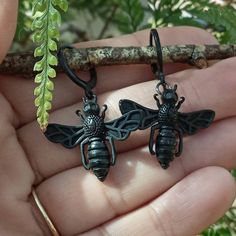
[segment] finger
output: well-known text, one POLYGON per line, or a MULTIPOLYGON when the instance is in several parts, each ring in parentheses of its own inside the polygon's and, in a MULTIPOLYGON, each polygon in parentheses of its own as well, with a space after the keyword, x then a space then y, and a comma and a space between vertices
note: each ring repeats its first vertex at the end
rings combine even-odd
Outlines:
MULTIPOLYGON (((150 66, 146 65, 132 65, 128 66, 123 66, 105 67, 97 69, 98 75, 98 82, 96 88, 98 94, 108 91, 117 89, 152 79, 152 77, 150 66)), ((21 125, 26 123, 35 119, 35 108, 32 101, 34 100, 33 91, 35 86, 33 80, 21 79, 13 77, 8 77, 4 76, 5 79, 0 79, 0 89, 12 104, 19 118, 21 125)), ((172 44, 217 44, 216 40, 208 33, 200 29, 189 27, 178 27, 174 28, 168 28, 160 29, 159 31, 161 39, 163 45, 172 44)), ((63 75, 59 75, 55 84, 56 84, 53 103, 53 110, 57 109, 74 103, 80 99, 85 93, 77 86, 72 83, 68 78, 63 75)), ((130 45, 135 46, 144 46, 148 44, 149 38, 149 30, 145 30, 132 35, 106 40, 97 41, 84 44, 82 46, 128 46, 130 45)), ((168 73, 186 68, 186 66, 172 65, 166 68, 165 72, 168 73)), ((89 73, 80 73, 79 75, 83 78, 87 79, 89 73)))
POLYGON ((28 181, 32 181, 32 177, 33 173, 24 154, 23 148, 19 145, 16 133, 14 127, 16 121, 14 118, 13 111, 10 105, 0 93, 0 106, 3 111, 0 117, 0 147, 1 145, 0 154, 0 188, 1 192, 0 197, 6 198, 6 196, 13 196, 22 199, 27 197, 25 191, 29 185, 27 186, 28 181))
MULTIPOLYGON (((179 85, 178 90, 179 96, 185 96, 186 101, 182 106, 181 111, 188 112, 203 109, 213 109, 216 113, 216 119, 221 119, 236 115, 234 102, 236 98, 236 85, 234 77, 235 69, 234 67, 236 59, 228 59, 217 64, 205 70, 189 70, 177 73, 170 76, 170 83, 174 84, 177 80, 179 85), (227 91, 227 96, 220 96, 225 91, 227 91), (228 70, 227 75, 224 74, 225 66, 228 70), (227 83, 223 78, 227 77, 227 83)), ((47 177, 59 172, 76 166, 81 164, 79 147, 72 150, 66 149, 58 144, 50 143, 38 129, 36 122, 26 126, 19 130, 19 138, 26 151, 29 155, 31 164, 40 174, 41 178, 47 177), (31 145, 32 142, 40 145, 31 145), (43 145, 44 149, 41 148, 43 145)), ((149 107, 156 109, 155 101, 152 96, 157 82, 153 81, 133 86, 99 96, 99 100, 101 105, 105 103, 109 106, 106 115, 107 120, 113 119, 120 116, 118 106, 119 98, 130 98, 143 105, 149 107)), ((83 105, 78 104, 62 109, 51 114, 52 122, 70 125, 78 124, 78 117, 73 112, 83 105)), ((149 130, 136 132, 125 142, 117 143, 117 147, 118 153, 122 152, 147 144, 149 137, 149 130)))
POLYGON ((24 151, 19 144, 16 133, 14 128, 16 121, 14 118, 14 113, 10 105, 0 93, 0 106, 2 111, 0 118, 0 147, 1 145, 0 154, 0 220, 1 224, 0 231, 0 235, 19 235, 20 232, 23 235, 40 235, 41 231, 32 214, 31 207, 28 202, 28 197, 31 191, 31 188, 34 181, 34 174, 25 155, 24 151))
MULTIPOLYGON (((119 165, 120 170, 125 170, 126 172, 119 173, 118 172, 112 172, 112 177, 108 183, 103 184, 93 180, 91 175, 84 175, 79 169, 75 169, 65 172, 42 183, 37 189, 38 194, 49 215, 62 235, 73 235, 81 233, 98 226, 107 221, 116 218, 140 207, 144 204, 156 198, 172 186, 183 178, 183 172, 177 171, 173 168, 169 171, 162 170, 153 164, 148 166, 145 159, 146 164, 138 158, 138 160, 131 163, 133 165, 119 165)), ((227 207, 220 208, 221 215, 230 205, 235 195, 235 184, 229 176, 229 173, 223 175, 217 173, 222 169, 214 167, 218 170, 208 176, 204 172, 199 172, 199 176, 193 175, 191 178, 198 180, 199 187, 195 184, 192 185, 196 188, 190 188, 188 192, 197 197, 195 199, 191 198, 186 191, 186 199, 190 198, 187 205, 186 206, 192 205, 202 210, 201 202, 207 201, 206 206, 209 200, 217 199, 218 195, 223 202, 222 196, 224 196, 227 207), (220 195, 208 186, 218 186, 217 188, 221 193, 220 195), (202 194, 202 190, 206 191, 207 188, 210 190, 206 194, 202 194), (226 185, 223 189, 220 187, 226 183, 226 185), (199 196, 204 196, 203 200, 199 196), (204 184, 207 184, 205 189, 204 184), (203 176, 199 179, 197 178, 203 176)), ((188 186, 192 184, 184 182, 182 186, 188 186)), ((176 201, 181 200, 172 192, 170 193, 176 197, 176 201)), ((216 215, 212 219, 216 220, 220 215, 216 215)), ((184 199, 180 205, 184 206, 184 199)), ((210 203, 209 207, 213 207, 210 203)))
POLYGON ((0 63, 1 63, 7 52, 12 42, 13 37, 15 32, 16 25, 17 11, 18 6, 18 2, 17 0, 13 1, 5 0, 1 0, 0 3, 1 6, 0 11, 0 28, 3 32, 4 29, 4 33, 1 33, 0 36, 0 63))
POLYGON ((164 192, 188 174, 200 168, 208 166, 223 166, 231 169, 236 167, 236 163, 235 156, 236 148, 232 140, 236 139, 236 132, 232 132, 235 126, 236 118, 231 118, 230 122, 222 121, 218 122, 208 131, 201 132, 194 136, 185 143, 183 155, 172 162, 167 170, 163 170, 158 163, 155 157, 151 157, 147 148, 141 148, 120 154, 120 158, 115 167, 112 167, 108 176, 104 183, 100 183, 92 173, 81 167, 71 169, 56 175, 46 180, 39 185, 37 190, 43 203, 47 210, 53 218, 55 223, 63 230, 75 230, 75 232, 82 232, 99 225, 117 216, 124 214, 141 206, 164 192), (223 141, 219 138, 222 134, 222 128, 226 131, 222 136, 223 141), (226 147, 222 152, 222 146, 226 147), (91 205, 94 201, 96 204, 91 205), (99 202, 95 201, 99 198, 99 202), (61 206, 63 202, 63 209, 61 206), (98 215, 102 212, 101 216, 98 215))
POLYGON ((218 167, 209 167, 198 170, 186 177, 157 199, 139 209, 111 221, 95 229, 79 235, 88 236, 104 234, 103 235, 159 235, 161 236, 168 235, 184 236, 195 235, 202 232, 207 227, 212 224, 223 215, 226 210, 230 207, 235 197, 235 185, 234 181, 227 171, 218 167))

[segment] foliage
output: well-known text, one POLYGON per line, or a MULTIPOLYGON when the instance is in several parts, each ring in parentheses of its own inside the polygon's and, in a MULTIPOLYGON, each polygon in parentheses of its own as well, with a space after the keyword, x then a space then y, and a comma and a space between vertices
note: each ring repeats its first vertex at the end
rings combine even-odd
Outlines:
MULTIPOLYGON (((236 21, 235 0, 225 1, 225 5, 220 5, 208 0, 145 0, 95 0, 91 1, 83 0, 69 0, 70 5, 68 14, 61 15, 64 22, 61 29, 61 42, 65 43, 69 43, 115 36, 124 33, 131 33, 144 28, 183 25, 196 26, 207 30, 213 33, 221 43, 236 43, 236 21)), ((68 6, 67 0, 20 0, 18 23, 17 31, 13 47, 13 51, 28 50, 34 46, 30 43, 31 36, 37 45, 35 52, 35 56, 40 57, 39 61, 35 65, 34 70, 38 72, 36 76, 35 81, 38 85, 34 92, 36 96, 35 104, 38 108, 37 113, 38 121, 42 129, 46 128, 48 120, 48 112, 51 108, 53 84, 50 78, 54 78, 56 74, 53 66, 57 65, 57 59, 52 52, 57 50, 57 42, 59 39, 59 26, 61 22, 61 17, 59 10, 66 11, 68 6), (32 22, 33 35, 29 28, 32 22), (34 17, 30 13, 32 8, 34 17)), ((212 226, 201 234, 205 236, 217 236, 232 235, 236 234, 235 229, 236 216, 235 207, 232 207, 225 216, 220 219, 218 223, 212 226)), ((236 180, 236 169, 232 173, 236 180)))
POLYGON ((203 236, 231 236, 236 235, 236 206, 232 207, 231 208, 216 224, 215 224, 210 227, 201 234, 203 236))
POLYGON ((33 41, 40 46, 35 47, 34 56, 36 57, 40 57, 40 61, 36 62, 33 70, 39 72, 35 78, 35 83, 40 84, 34 89, 34 94, 36 97, 35 102, 35 106, 38 107, 37 112, 37 120, 43 130, 47 127, 48 121, 48 112, 51 108, 52 95, 52 91, 54 87, 53 82, 49 79, 56 77, 56 70, 51 66, 56 66, 58 63, 57 57, 52 54, 52 52, 57 50, 57 45, 56 40, 59 41, 59 26, 61 22, 61 17, 59 11, 55 8, 57 7, 65 11, 68 9, 68 5, 66 0, 35 0, 33 4, 33 14, 35 17, 32 24, 33 36, 33 41))
POLYGON ((115 16, 114 20, 117 25, 119 30, 122 32, 127 33, 131 33, 136 31, 140 29, 140 25, 142 24, 144 17, 144 12, 141 4, 139 0, 127 0, 125 1, 121 1, 120 2, 119 6, 118 3, 119 1, 116 1, 119 8, 115 16))
MULTIPOLYGON (((124 33, 130 33, 145 28, 153 26, 159 27, 168 26, 185 25, 201 27, 210 31, 218 38, 221 43, 234 43, 236 35, 235 6, 235 0, 231 1, 225 1, 229 3, 222 6, 208 0, 200 0, 198 1, 192 0, 130 0, 126 1, 122 0, 94 0, 89 2, 86 0, 69 0, 70 6, 68 13, 62 16, 64 22, 62 29, 62 34, 63 42, 67 43, 71 43, 71 34, 73 34, 73 40, 77 42, 83 40, 96 39, 115 36, 124 33)), ((18 26, 20 37, 16 37, 15 43, 21 43, 21 47, 28 49, 30 44, 28 39, 31 35, 28 29, 32 18, 29 11, 32 5, 31 0, 21 0, 20 4, 18 26)))
POLYGON ((196 1, 172 0, 161 1, 155 0, 148 0, 149 9, 152 15, 152 24, 158 27, 178 25, 184 25, 195 26, 206 29, 212 31, 221 43, 231 43, 236 42, 236 24, 235 20, 236 14, 235 10, 232 5, 219 6, 219 5, 211 1, 202 0, 196 1))

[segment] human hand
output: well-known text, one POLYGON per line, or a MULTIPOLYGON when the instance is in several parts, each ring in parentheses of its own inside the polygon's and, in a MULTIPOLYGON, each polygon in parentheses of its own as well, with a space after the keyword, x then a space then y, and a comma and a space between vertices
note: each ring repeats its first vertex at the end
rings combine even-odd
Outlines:
MULTIPOLYGON (((227 170, 236 167, 236 146, 234 142, 236 135, 236 111, 234 103, 236 96, 235 65, 236 59, 232 58, 217 63, 206 69, 200 70, 193 68, 188 70, 186 65, 166 65, 165 69, 170 84, 178 83, 178 94, 187 98, 180 109, 186 112, 202 109, 213 109, 216 113, 216 120, 212 126, 184 140, 184 151, 181 157, 175 159, 167 170, 162 169, 155 158, 150 156, 147 146, 150 131, 138 131, 132 134, 126 142, 117 143, 118 159, 115 167, 111 167, 108 178, 102 183, 90 172, 85 170, 81 164, 79 148, 69 150, 48 141, 41 132, 35 120, 35 109, 33 103, 33 81, 17 76, 13 77, 0 75, 0 105, 1 109, 0 126, 0 235, 6 236, 23 235, 50 235, 48 229, 32 199, 31 190, 34 185, 38 196, 61 235, 179 235, 184 236, 195 235, 218 219, 230 206, 235 196, 235 182, 227 170)), ((107 120, 120 116, 118 101, 123 98, 131 99, 148 107, 156 108, 153 98, 156 82, 148 65, 133 65, 98 68, 98 84, 96 88, 100 105, 108 104, 107 120)), ((50 121, 63 124, 78 125, 78 119, 74 112, 83 105, 80 102, 84 92, 63 75, 59 75, 55 82, 55 93, 50 121)), ((218 43, 209 34, 201 30, 188 27, 158 29, 162 44, 213 44, 218 43)), ((78 45, 83 47, 96 46, 142 46, 148 43, 149 31, 148 30, 119 38, 86 43, 78 45)), ((6 30, 4 38, 0 38, 0 58, 4 57, 12 37, 15 21, 16 6, 5 0, 5 11, 0 13, 0 24, 13 23, 6 30), (11 13, 5 14, 7 8, 11 13)), ((81 77, 86 78, 88 73, 80 73, 81 77)))

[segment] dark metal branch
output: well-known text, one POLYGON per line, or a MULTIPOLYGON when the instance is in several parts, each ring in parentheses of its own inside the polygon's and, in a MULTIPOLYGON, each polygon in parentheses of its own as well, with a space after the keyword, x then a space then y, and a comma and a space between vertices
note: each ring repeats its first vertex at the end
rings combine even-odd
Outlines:
MULTIPOLYGON (((156 50, 152 47, 104 47, 100 48, 89 48, 69 49, 65 49, 64 53, 70 67, 76 70, 88 70, 93 67, 104 66, 138 64, 148 64, 155 63, 157 59, 156 50)), ((223 59, 236 56, 236 45, 176 45, 174 46, 166 46, 162 47, 163 57, 164 63, 186 63, 194 65, 199 68, 203 68, 207 67, 207 61, 210 60, 223 59)), ((32 69, 36 60, 33 56, 33 53, 24 53, 22 54, 8 54, 4 61, 0 66, 0 73, 11 74, 33 74, 32 69)), ((63 70, 59 66, 55 69, 59 72, 63 70)))

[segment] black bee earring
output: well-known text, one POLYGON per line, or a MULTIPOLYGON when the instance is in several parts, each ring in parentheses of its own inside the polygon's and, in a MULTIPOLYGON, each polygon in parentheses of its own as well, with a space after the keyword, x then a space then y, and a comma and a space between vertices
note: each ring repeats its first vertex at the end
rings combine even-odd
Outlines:
POLYGON ((66 62, 61 49, 58 54, 60 63, 64 70, 71 80, 84 89, 85 93, 83 100, 84 105, 83 109, 83 113, 79 110, 75 112, 80 118, 82 122, 82 125, 74 126, 70 126, 58 124, 49 124, 45 133, 45 136, 52 142, 61 144, 67 148, 73 148, 77 145, 80 145, 81 157, 83 165, 88 171, 90 168, 100 181, 104 181, 109 171, 109 167, 115 164, 116 160, 116 151, 115 149, 114 140, 123 140, 127 139, 130 133, 139 127, 142 116, 142 111, 139 110, 129 111, 116 120, 104 122, 107 106, 103 104, 103 109, 101 113, 97 100, 97 96, 92 91, 96 84, 97 76, 95 68, 90 70, 90 75, 91 79, 87 82, 86 82, 79 78, 66 62), (110 144, 111 154, 107 146, 107 142, 110 144), (87 149, 84 148, 87 144, 87 149))
POLYGON ((204 110, 188 113, 182 113, 178 112, 185 98, 181 96, 179 100, 176 90, 177 90, 177 85, 171 86, 166 83, 163 71, 163 66, 162 53, 159 36, 156 29, 152 29, 150 33, 150 46, 153 46, 152 40, 154 39, 156 45, 158 64, 152 64, 151 67, 156 79, 159 80, 156 89, 157 94, 153 94, 158 110, 153 110, 142 106, 130 100, 120 100, 120 109, 123 114, 138 109, 143 111, 143 118, 139 128, 142 130, 151 127, 151 130, 149 144, 149 149, 151 154, 156 156, 161 166, 165 169, 169 167, 169 162, 173 160, 175 156, 180 156, 183 148, 183 134, 194 135, 198 129, 209 127, 213 121, 215 116, 215 112, 211 110, 204 110), (155 135, 156 130, 158 130, 160 134, 155 135), (162 99, 160 103, 158 96, 162 99))

